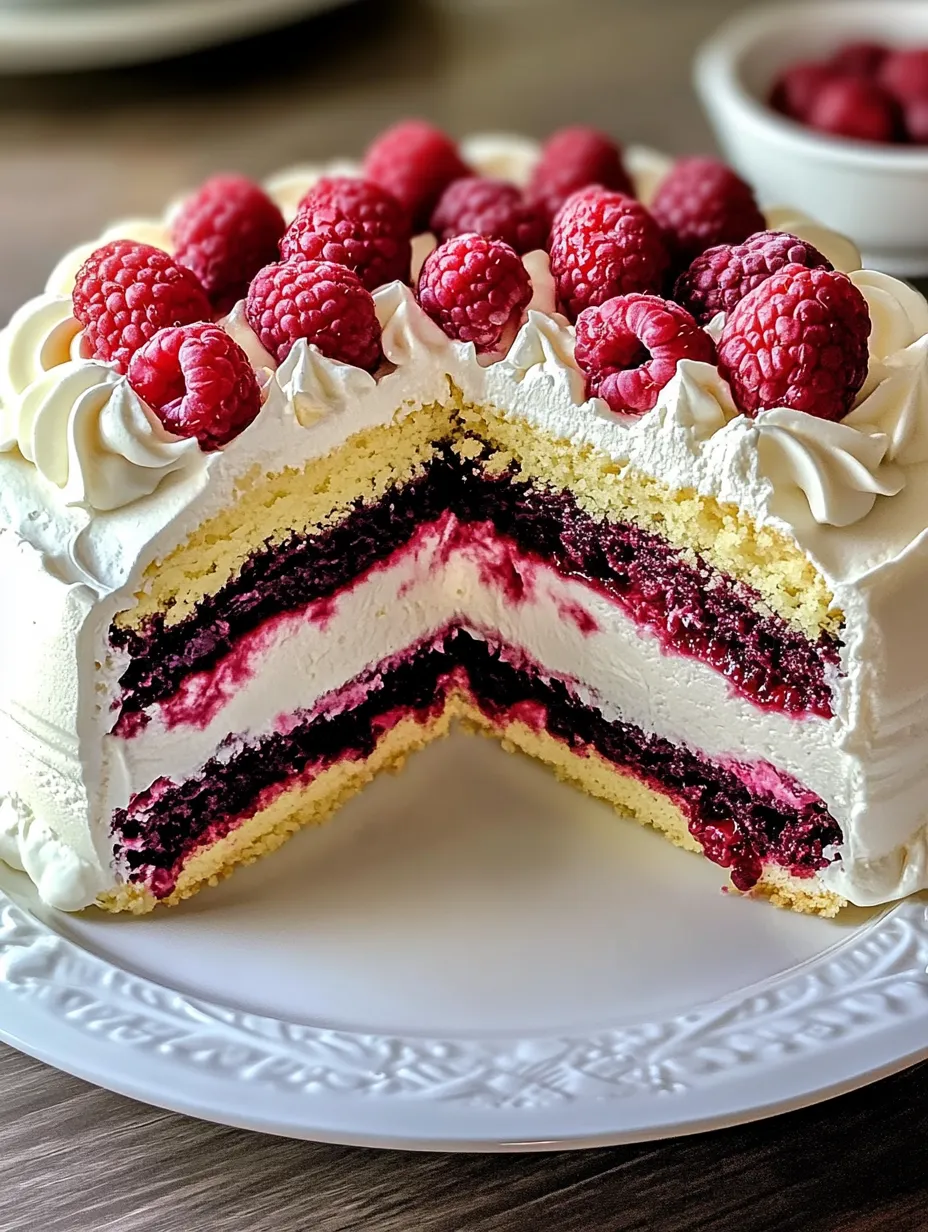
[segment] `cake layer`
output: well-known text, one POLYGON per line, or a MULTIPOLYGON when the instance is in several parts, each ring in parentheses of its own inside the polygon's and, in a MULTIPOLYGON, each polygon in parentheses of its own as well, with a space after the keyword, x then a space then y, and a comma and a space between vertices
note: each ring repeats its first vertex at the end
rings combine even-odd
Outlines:
MULTIPOLYGON (((678 800, 636 774, 624 770, 595 751, 587 748, 576 750, 547 731, 527 724, 518 716, 498 712, 493 718, 473 706, 465 706, 462 720, 468 728, 501 741, 504 749, 511 752, 522 752, 552 768, 557 777, 612 805, 620 812, 641 824, 651 826, 684 850, 702 854, 702 848, 691 832, 687 813, 678 800)), ((833 918, 847 902, 842 896, 823 884, 821 878, 808 876, 803 870, 795 874, 782 866, 766 863, 759 880, 751 887, 751 895, 765 897, 780 907, 833 918)))
POLYGON ((408 755, 448 733, 452 719, 449 708, 428 722, 409 715, 381 735, 373 754, 365 759, 341 759, 308 781, 300 777, 281 789, 267 803, 225 834, 196 850, 185 862, 169 895, 159 900, 147 886, 137 881, 122 884, 97 896, 98 905, 109 911, 145 914, 161 901, 173 905, 194 894, 206 884, 214 885, 240 865, 248 864, 277 849, 302 827, 324 822, 343 804, 382 772, 400 769, 408 755))
POLYGON ((840 829, 822 800, 778 775, 772 792, 759 777, 751 786, 729 766, 617 718, 608 718, 593 702, 578 695, 565 681, 545 675, 524 654, 455 629, 375 671, 360 694, 354 685, 349 708, 294 716, 259 741, 222 751, 208 761, 199 777, 177 783, 164 778, 133 798, 114 818, 115 851, 128 881, 144 884, 157 898, 172 894, 185 861, 205 844, 220 840, 296 782, 308 782, 337 762, 363 760, 372 756, 382 735, 400 721, 432 722, 460 692, 494 723, 515 720, 564 742, 574 753, 589 750, 673 799, 687 815, 690 833, 711 860, 730 870, 734 885, 745 890, 759 882, 766 864, 781 866, 795 876, 806 877, 828 866, 827 848, 841 841, 840 829))
MULTIPOLYGON (((293 534, 252 554, 225 586, 201 600, 186 618, 169 624, 162 612, 149 617, 140 630, 114 626, 111 643, 131 657, 121 677, 119 730, 127 734, 139 721, 137 713, 174 695, 190 673, 207 671, 228 654, 237 641, 273 618, 330 597, 414 540, 428 523, 438 524, 445 510, 451 511, 468 539, 485 541, 487 569, 515 548, 524 560, 546 563, 603 591, 640 625, 655 633, 668 651, 705 662, 724 675, 734 689, 760 706, 792 714, 831 716, 831 684, 839 669, 840 645, 831 634, 820 634, 816 643, 768 609, 757 592, 635 524, 593 518, 568 490, 557 491, 470 463, 462 465, 449 449, 426 464, 417 478, 393 487, 377 503, 357 502, 346 518, 313 534, 293 534), (491 526, 502 543, 492 543, 491 526)), ((521 603, 531 575, 509 566, 510 599, 521 603)))

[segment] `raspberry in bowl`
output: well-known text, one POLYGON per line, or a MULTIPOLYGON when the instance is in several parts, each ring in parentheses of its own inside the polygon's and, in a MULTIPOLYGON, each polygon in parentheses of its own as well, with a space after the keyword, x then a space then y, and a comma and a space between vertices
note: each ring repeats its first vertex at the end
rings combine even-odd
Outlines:
POLYGON ((696 86, 728 160, 754 186, 763 205, 770 207, 785 201, 853 239, 863 252, 866 265, 909 277, 928 274, 928 103, 928 5, 921 0, 809 0, 805 3, 773 4, 735 16, 702 46, 695 67, 696 86))

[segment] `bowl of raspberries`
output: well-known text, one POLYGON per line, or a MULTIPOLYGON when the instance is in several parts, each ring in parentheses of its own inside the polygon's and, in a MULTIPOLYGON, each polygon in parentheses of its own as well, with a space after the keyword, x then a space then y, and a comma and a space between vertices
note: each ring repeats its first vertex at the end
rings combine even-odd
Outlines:
POLYGON ((762 203, 773 206, 785 200, 853 239, 861 249, 867 263, 891 273, 916 277, 928 275, 928 0, 809 0, 771 5, 743 13, 726 23, 698 52, 695 73, 697 88, 720 142, 733 165, 755 186, 762 203))

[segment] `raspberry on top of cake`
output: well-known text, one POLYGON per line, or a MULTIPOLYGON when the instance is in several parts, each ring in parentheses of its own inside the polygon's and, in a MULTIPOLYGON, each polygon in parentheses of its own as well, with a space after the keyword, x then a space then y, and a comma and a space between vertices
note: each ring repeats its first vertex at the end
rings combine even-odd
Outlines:
POLYGON ((0 857, 27 871, 50 904, 141 912, 178 902, 328 815, 373 777, 459 722, 550 764, 561 777, 717 864, 737 891, 824 916, 928 886, 928 815, 922 806, 928 664, 921 650, 928 522, 928 302, 902 282, 862 268, 853 244, 785 207, 764 212, 747 183, 713 158, 669 160, 580 126, 557 131, 542 145, 505 135, 457 142, 430 123, 403 121, 376 139, 360 161, 291 169, 261 186, 237 174, 215 176, 158 220, 122 223, 58 263, 44 294, 22 306, 0 336, 0 576, 23 600, 5 614, 0 663, 0 857))

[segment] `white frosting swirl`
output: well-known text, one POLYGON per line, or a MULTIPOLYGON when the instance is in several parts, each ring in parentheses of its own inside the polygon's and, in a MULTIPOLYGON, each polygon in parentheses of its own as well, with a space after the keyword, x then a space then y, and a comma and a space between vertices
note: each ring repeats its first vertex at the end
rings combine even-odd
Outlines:
POLYGON ((928 300, 908 284, 881 272, 861 269, 851 272, 850 279, 866 299, 871 321, 871 331, 868 341, 871 360, 881 361, 906 348, 928 333, 928 300))
POLYGON ((327 415, 343 413, 376 386, 375 378, 360 368, 325 357, 317 347, 300 338, 294 345, 287 358, 278 370, 275 379, 290 405, 297 420, 304 427, 309 427, 327 415))
POLYGON ((438 326, 420 307, 411 289, 400 281, 394 281, 379 288, 374 294, 375 311, 382 330, 381 345, 387 361, 399 367, 413 362, 422 350, 437 354, 447 351, 450 345, 448 338, 438 326))
POLYGON ((173 254, 173 246, 168 225, 165 220, 139 219, 128 219, 110 226, 94 241, 77 246, 64 255, 51 272, 46 284, 46 291, 49 295, 70 297, 79 270, 88 257, 99 247, 114 240, 125 239, 151 245, 173 254))
POLYGON ((43 902, 61 911, 77 911, 93 901, 107 886, 101 869, 84 860, 69 846, 56 837, 46 825, 35 817, 31 809, 15 794, 0 793, 0 860, 17 870, 25 872, 33 881, 43 902))
POLYGON ((411 247, 411 263, 410 282, 412 286, 416 286, 425 261, 438 244, 436 236, 430 232, 424 232, 412 238, 411 247))
POLYGON ((727 314, 723 311, 719 311, 704 327, 705 331, 717 346, 721 340, 727 318, 727 314))
POLYGON ((689 429, 695 441, 706 440, 738 414, 728 383, 722 379, 715 365, 699 361, 685 359, 678 361, 674 377, 660 393, 656 407, 679 426, 689 429))
POLYGON ((507 134, 478 134, 465 139, 460 146, 461 156, 477 175, 509 181, 521 188, 527 186, 539 156, 539 146, 534 140, 507 134))
POLYGON ((928 461, 928 336, 923 336, 878 365, 880 378, 870 394, 843 421, 845 425, 878 431, 888 436, 887 459, 908 466, 928 461))
POLYGON ((23 456, 48 480, 61 489, 66 504, 84 506, 97 511, 114 510, 154 491, 168 473, 204 462, 196 439, 181 439, 168 433, 152 411, 111 367, 95 361, 74 361, 63 364, 42 375, 28 387, 20 400, 16 441, 23 456))
POLYGON ((870 512, 878 495, 893 496, 904 487, 905 479, 902 469, 886 460, 890 442, 887 434, 861 430, 846 423, 834 423, 786 407, 760 412, 755 422, 758 435, 758 455, 760 472, 771 482, 775 493, 789 497, 797 490, 803 494, 812 518, 818 523, 841 527, 853 524, 870 512))
POLYGON ((556 310, 556 286, 554 277, 551 271, 548 253, 542 248, 525 254, 522 261, 531 281, 532 296, 525 312, 532 310, 554 316, 556 310))
POLYGON ((48 370, 79 357, 82 329, 80 323, 73 317, 71 299, 45 294, 32 299, 18 309, 0 335, 0 452, 12 448, 17 438, 18 403, 24 390, 48 370))
POLYGON ((506 363, 519 383, 530 379, 554 386, 563 386, 571 403, 578 407, 587 401, 585 376, 578 367, 575 358, 575 331, 564 316, 549 315, 533 310, 529 310, 526 322, 518 334, 507 356, 506 363))

